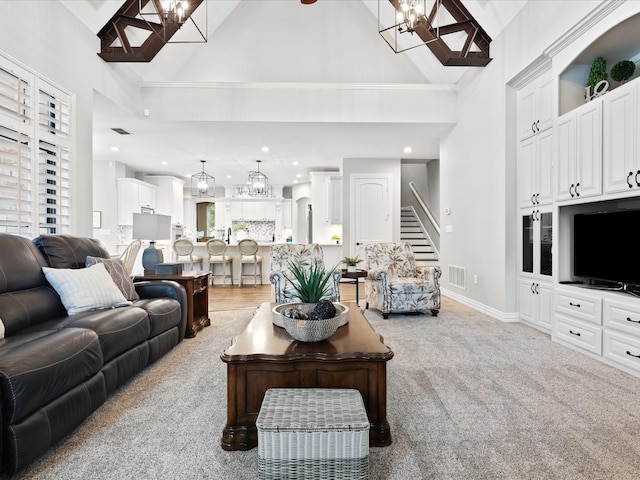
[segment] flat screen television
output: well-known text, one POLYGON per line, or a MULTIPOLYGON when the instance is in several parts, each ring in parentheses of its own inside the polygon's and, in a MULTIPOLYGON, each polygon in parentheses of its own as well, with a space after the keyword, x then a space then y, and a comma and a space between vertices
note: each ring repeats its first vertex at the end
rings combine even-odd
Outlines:
POLYGON ((627 210, 603 211, 594 213, 576 214, 574 218, 573 245, 573 274, 578 277, 585 277, 592 286, 628 291, 635 293, 640 289, 640 243, 637 232, 637 228, 640 224, 640 209, 631 209, 627 210))

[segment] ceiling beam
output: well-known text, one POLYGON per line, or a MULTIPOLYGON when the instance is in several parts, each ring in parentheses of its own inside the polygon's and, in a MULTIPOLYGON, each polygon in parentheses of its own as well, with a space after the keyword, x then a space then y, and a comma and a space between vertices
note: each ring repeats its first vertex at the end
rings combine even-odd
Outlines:
MULTIPOLYGON (((482 67, 487 65, 492 60, 489 56, 489 47, 492 40, 462 3, 460 0, 436 0, 428 17, 423 15, 423 20, 415 28, 415 32, 444 66, 465 66, 482 67), (454 51, 447 44, 445 36, 454 33, 465 32, 467 36, 462 50, 454 51), (456 23, 434 27, 433 23, 439 8, 445 8, 451 16, 455 19, 456 23), (479 51, 471 51, 471 47, 475 44, 479 51)), ((398 7, 398 0, 389 0, 397 11, 398 7)))
MULTIPOLYGON (((141 14, 141 10, 147 6, 150 0, 126 0, 122 6, 98 33, 101 49, 98 55, 107 62, 150 62, 161 49, 178 31, 181 25, 164 21, 162 5, 159 0, 154 0, 150 3, 156 13, 141 14), (148 36, 140 46, 132 46, 128 33, 128 29, 134 29, 138 32, 148 32, 148 36), (160 20, 160 23, 147 20, 144 16, 151 16, 160 20), (113 45, 117 40, 120 45, 113 45)), ((204 0, 190 0, 184 16, 186 22, 193 13, 204 0)))

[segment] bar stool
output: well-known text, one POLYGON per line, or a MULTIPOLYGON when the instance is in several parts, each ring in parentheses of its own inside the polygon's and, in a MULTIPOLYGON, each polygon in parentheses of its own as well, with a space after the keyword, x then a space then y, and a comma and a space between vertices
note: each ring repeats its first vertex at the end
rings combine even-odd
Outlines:
POLYGON ((211 285, 213 286, 215 282, 214 276, 221 276, 223 280, 222 284, 226 287, 227 267, 229 265, 229 276, 231 280, 231 285, 233 285, 233 268, 232 266, 233 258, 225 253, 227 249, 227 244, 223 241, 219 239, 211 239, 207 241, 206 246, 209 256, 209 267, 211 271, 211 285), (222 265, 222 271, 220 274, 216 274, 214 269, 217 264, 222 265))
POLYGON ((173 243, 173 250, 176 258, 176 262, 185 264, 189 263, 190 267, 190 271, 194 269, 194 263, 198 264, 201 270, 203 270, 203 261, 202 257, 197 255, 193 255, 194 246, 192 242, 185 238, 180 238, 173 243), (188 259, 182 259, 179 257, 188 257, 188 259))
POLYGON ((258 248, 258 244, 255 240, 249 239, 243 239, 238 242, 238 247, 241 257, 240 287, 243 285, 243 277, 248 276, 253 276, 254 280, 254 287, 257 286, 258 274, 260 279, 260 283, 262 286, 262 257, 257 254, 258 248), (245 273, 245 265, 253 265, 253 270, 245 273), (258 270, 258 266, 260 266, 259 272, 258 270))

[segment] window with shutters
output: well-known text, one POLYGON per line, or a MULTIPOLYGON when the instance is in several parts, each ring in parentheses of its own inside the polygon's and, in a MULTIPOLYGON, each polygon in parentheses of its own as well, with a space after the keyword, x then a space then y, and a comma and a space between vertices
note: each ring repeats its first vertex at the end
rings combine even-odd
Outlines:
POLYGON ((31 72, 0 56, 0 232, 14 233, 32 237, 47 233, 53 234, 68 233, 70 224, 70 190, 71 96, 55 87, 31 72))

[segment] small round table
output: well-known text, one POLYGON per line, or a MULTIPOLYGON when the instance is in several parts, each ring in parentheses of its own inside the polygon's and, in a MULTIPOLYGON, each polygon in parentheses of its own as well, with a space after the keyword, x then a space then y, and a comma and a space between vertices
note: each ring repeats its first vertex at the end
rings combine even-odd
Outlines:
POLYGON ((363 278, 367 276, 367 271, 363 269, 357 269, 356 271, 352 272, 347 271, 347 269, 342 269, 341 274, 342 278, 350 279, 351 281, 344 283, 355 283, 356 289, 356 303, 359 307, 359 278, 363 278))

